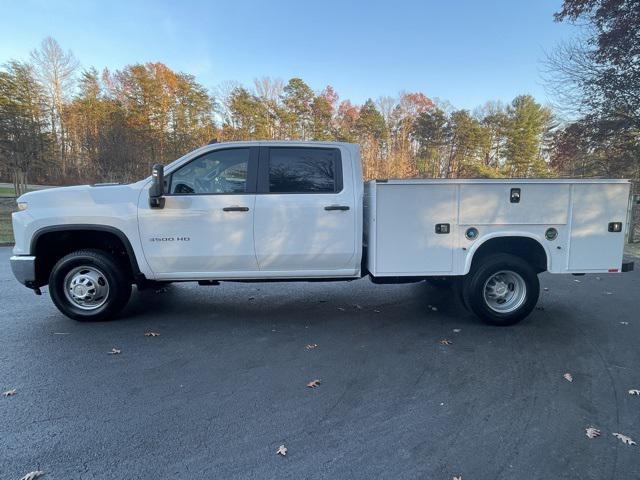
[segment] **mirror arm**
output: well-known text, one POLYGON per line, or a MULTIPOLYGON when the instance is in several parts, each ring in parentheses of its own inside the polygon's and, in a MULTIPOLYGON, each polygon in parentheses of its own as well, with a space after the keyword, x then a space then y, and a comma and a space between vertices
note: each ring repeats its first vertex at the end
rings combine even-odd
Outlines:
POLYGON ((150 208, 162 209, 165 205, 165 198, 163 197, 150 197, 149 200, 149 204, 150 208))

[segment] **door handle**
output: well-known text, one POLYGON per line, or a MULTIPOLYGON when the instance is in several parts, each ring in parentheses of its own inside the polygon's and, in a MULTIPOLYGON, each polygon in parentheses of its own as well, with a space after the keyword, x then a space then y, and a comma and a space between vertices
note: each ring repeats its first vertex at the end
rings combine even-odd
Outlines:
POLYGON ((328 205, 330 206, 325 206, 324 209, 328 211, 346 211, 350 209, 350 207, 345 205, 328 205))
POLYGON ((233 211, 242 212, 248 212, 250 208, 246 207, 234 206, 230 206, 228 207, 223 207, 223 209, 222 210, 226 212, 235 212, 233 211))

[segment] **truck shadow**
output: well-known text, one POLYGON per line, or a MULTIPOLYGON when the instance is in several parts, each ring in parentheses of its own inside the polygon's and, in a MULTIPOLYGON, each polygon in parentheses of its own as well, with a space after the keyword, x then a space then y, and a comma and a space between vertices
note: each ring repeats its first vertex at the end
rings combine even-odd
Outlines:
POLYGON ((141 322, 160 319, 164 322, 197 323, 215 323, 240 321, 244 323, 297 324, 320 323, 330 321, 353 322, 372 322, 384 325, 391 324, 443 326, 479 324, 478 320, 461 305, 452 289, 434 287, 425 282, 399 285, 374 285, 366 278, 350 282, 307 283, 303 282, 247 284, 229 282, 213 287, 200 287, 190 283, 175 284, 156 290, 135 291, 128 306, 119 317, 120 321, 141 322))

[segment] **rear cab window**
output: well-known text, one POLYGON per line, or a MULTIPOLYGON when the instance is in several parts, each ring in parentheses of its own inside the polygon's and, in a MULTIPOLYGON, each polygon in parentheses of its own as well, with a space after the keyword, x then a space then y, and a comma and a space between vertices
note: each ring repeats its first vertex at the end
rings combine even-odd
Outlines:
POLYGON ((262 170, 266 175, 266 185, 268 193, 291 193, 308 194, 337 193, 342 190, 342 168, 340 150, 335 148, 283 147, 270 147, 268 151, 266 169, 262 170))

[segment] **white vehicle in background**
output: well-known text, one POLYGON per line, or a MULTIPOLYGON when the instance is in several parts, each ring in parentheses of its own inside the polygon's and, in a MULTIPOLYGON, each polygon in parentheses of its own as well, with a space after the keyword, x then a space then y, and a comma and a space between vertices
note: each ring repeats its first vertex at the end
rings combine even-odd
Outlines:
POLYGON ((506 180, 380 180, 363 183, 358 145, 329 142, 239 142, 207 145, 165 166, 155 166, 151 177, 129 185, 92 185, 58 188, 28 193, 18 199, 20 211, 12 215, 16 243, 11 263, 16 279, 37 292, 48 283, 51 297, 62 313, 77 320, 104 320, 112 317, 127 304, 133 283, 140 288, 159 282, 196 281, 206 286, 225 281, 353 280, 368 275, 373 283, 398 283, 428 280, 453 282, 464 305, 487 323, 510 325, 529 315, 539 297, 538 273, 616 273, 633 269, 633 263, 623 264, 624 225, 629 199, 630 182, 623 180, 514 179, 506 180))

